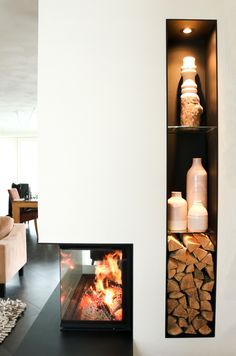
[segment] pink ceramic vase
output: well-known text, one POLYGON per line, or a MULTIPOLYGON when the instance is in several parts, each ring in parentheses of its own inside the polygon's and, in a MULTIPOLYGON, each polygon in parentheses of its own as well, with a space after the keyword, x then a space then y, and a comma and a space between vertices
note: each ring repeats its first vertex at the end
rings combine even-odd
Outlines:
POLYGON ((191 207, 188 212, 188 231, 191 232, 204 232, 207 230, 208 226, 208 213, 206 209, 200 201, 196 201, 191 207))
POLYGON ((187 227, 187 204, 186 200, 182 198, 182 193, 180 192, 172 192, 171 194, 171 198, 168 199, 168 228, 170 231, 177 232, 182 232, 186 231, 187 227))
POLYGON ((205 169, 203 168, 202 163, 202 159, 200 158, 193 158, 192 165, 190 169, 188 170, 187 174, 186 195, 188 205, 188 209, 190 209, 193 204, 197 201, 201 202, 206 209, 207 209, 207 173, 205 169))

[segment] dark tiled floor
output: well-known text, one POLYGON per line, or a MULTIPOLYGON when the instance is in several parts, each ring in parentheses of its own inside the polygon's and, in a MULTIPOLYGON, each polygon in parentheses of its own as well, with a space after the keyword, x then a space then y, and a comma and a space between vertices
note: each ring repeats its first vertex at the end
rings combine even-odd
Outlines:
POLYGON ((20 299, 28 305, 23 317, 19 319, 14 330, 11 333, 0 346, 0 356, 12 356, 15 352, 24 337, 35 320, 42 308, 57 285, 59 281, 58 249, 58 245, 44 244, 37 244, 34 227, 31 223, 27 229, 27 249, 28 261, 24 269, 24 276, 19 278, 18 274, 7 284, 6 291, 6 298, 20 299))

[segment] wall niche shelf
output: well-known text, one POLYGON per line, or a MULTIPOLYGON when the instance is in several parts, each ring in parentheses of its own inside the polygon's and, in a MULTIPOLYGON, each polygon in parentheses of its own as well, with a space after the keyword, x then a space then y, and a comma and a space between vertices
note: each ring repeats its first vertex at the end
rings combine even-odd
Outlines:
POLYGON ((217 129, 217 126, 201 126, 197 127, 185 126, 168 126, 168 132, 169 134, 182 133, 207 133, 217 129))
POLYGON ((166 21, 167 69, 167 191, 166 195, 167 201, 171 196, 171 192, 182 192, 182 197, 186 200, 186 175, 192 164, 193 158, 201 158, 203 166, 207 173, 207 197, 208 229, 205 233, 185 232, 173 232, 168 226, 168 206, 167 204, 166 241, 167 260, 166 267, 166 321, 165 334, 167 338, 210 337, 215 337, 216 291, 217 241, 218 189, 218 104, 217 81, 217 20, 206 20, 170 19, 166 21), (195 79, 197 86, 197 91, 203 111, 201 115, 200 127, 181 126, 181 98, 183 91, 181 72, 184 57, 194 57, 197 68, 197 73, 195 79), (191 34, 185 35, 182 30, 187 27, 194 29, 191 34))
MULTIPOLYGON (((201 234, 197 231, 188 231, 187 229, 183 231, 176 231, 168 230, 168 234, 201 234)), ((208 229, 208 230, 203 233, 206 234, 206 235, 216 233, 213 231, 208 229)))

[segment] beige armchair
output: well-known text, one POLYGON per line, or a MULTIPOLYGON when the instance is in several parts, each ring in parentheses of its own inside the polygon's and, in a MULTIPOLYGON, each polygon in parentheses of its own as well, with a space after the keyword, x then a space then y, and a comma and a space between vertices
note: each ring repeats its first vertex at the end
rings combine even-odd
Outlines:
POLYGON ((0 297, 5 297, 5 288, 6 284, 17 272, 21 275, 23 275, 23 267, 27 260, 26 235, 25 227, 24 224, 14 224, 13 218, 7 217, 0 217, 0 297))

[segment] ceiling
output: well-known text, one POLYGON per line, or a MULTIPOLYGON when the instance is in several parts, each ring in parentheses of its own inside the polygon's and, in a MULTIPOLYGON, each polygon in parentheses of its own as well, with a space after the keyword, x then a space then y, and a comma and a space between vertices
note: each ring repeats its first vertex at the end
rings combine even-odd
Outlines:
POLYGON ((36 135, 37 133, 37 42, 38 20, 38 0, 0 0, 0 136, 23 135, 36 135))

